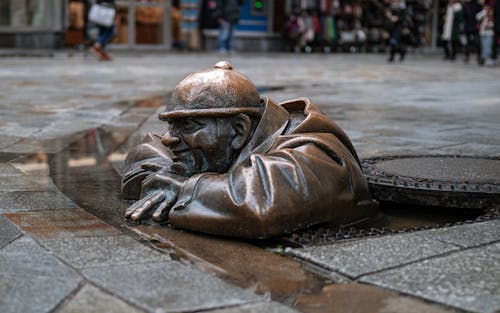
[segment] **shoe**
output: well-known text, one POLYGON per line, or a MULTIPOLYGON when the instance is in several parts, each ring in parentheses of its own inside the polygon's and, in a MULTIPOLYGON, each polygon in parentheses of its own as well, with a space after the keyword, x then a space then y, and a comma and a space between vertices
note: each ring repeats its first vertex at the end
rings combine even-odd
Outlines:
POLYGON ((106 52, 103 50, 101 50, 101 54, 102 56, 100 60, 103 61, 112 61, 112 57, 106 52))
POLYGON ((94 45, 89 49, 94 56, 100 60, 104 58, 102 49, 98 46, 94 45))

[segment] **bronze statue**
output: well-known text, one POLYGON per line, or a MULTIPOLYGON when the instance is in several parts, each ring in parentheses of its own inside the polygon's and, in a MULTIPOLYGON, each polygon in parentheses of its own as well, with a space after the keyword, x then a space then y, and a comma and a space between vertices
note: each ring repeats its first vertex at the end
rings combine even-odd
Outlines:
POLYGON ((166 111, 159 114, 159 119, 166 121, 166 132, 161 136, 149 134, 145 141, 128 154, 122 185, 122 196, 127 199, 140 199, 126 211, 126 217, 135 220, 150 218, 159 222, 166 221, 178 227, 207 233, 250 238, 265 238, 291 232, 314 224, 329 222, 341 224, 356 221, 374 213, 377 206, 370 194, 367 183, 361 173, 358 157, 348 137, 339 127, 306 98, 276 104, 265 97, 260 97, 256 88, 251 81, 233 69, 229 62, 221 61, 214 68, 189 75, 175 87, 168 102, 166 111))

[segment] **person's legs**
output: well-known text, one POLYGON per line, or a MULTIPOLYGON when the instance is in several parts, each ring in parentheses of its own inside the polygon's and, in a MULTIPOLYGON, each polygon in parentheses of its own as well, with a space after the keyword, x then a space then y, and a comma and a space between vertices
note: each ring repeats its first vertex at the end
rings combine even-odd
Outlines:
POLYGON ((495 32, 495 34, 492 41, 491 50, 491 58, 494 60, 498 59, 497 58, 498 42, 500 38, 500 32, 495 32))
POLYGON ((451 57, 450 45, 450 41, 449 40, 445 40, 444 43, 444 45, 445 59, 450 59, 451 57))
POLYGON ((491 55, 493 36, 481 36, 482 48, 482 57, 483 61, 487 61, 491 56, 491 55))
POLYGON ((99 27, 99 36, 97 40, 97 42, 103 50, 104 50, 108 42, 113 38, 114 34, 114 30, 115 28, 113 24, 111 27, 99 27))
POLYGON ((232 49, 233 42, 234 28, 234 24, 230 24, 229 26, 227 39, 226 40, 226 46, 227 52, 232 52, 233 48, 232 49))
POLYGON ((112 38, 114 34, 114 25, 110 26, 112 27, 99 27, 99 35, 94 45, 91 47, 90 51, 97 57, 101 60, 107 61, 111 61, 111 57, 105 52, 105 48, 107 44, 112 38))
POLYGON ((226 52, 227 50, 227 46, 226 42, 229 35, 230 25, 229 23, 221 23, 218 30, 218 42, 217 47, 219 52, 226 52))

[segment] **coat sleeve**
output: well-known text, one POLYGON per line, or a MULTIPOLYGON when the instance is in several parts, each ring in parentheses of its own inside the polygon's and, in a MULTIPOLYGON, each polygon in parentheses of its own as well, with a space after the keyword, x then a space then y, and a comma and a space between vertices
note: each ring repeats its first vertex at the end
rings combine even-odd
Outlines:
POLYGON ((358 204, 359 200, 370 200, 366 182, 361 175, 359 167, 347 148, 332 134, 317 134, 315 135, 292 135, 280 137, 275 147, 265 154, 253 154, 246 163, 238 165, 225 174, 206 173, 190 178, 182 190, 176 203, 170 212, 169 219, 172 224, 189 229, 223 235, 253 238, 264 238, 290 232, 314 224, 328 221, 343 222, 358 217, 360 212, 358 204))

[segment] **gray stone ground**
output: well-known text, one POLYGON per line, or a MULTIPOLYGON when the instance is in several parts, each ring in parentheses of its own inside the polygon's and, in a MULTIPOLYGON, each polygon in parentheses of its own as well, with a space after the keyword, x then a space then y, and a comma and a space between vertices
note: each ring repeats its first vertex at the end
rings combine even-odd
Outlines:
MULTIPOLYGON (((164 95, 188 73, 209 67, 224 57, 216 54, 154 54, 120 53, 113 62, 104 63, 76 54, 70 58, 66 52, 56 52, 53 58, 0 58, 0 270, 0 312, 154 312, 181 312, 214 310, 218 312, 292 312, 291 308, 272 302, 188 265, 180 263, 142 243, 125 235, 82 210, 53 184, 46 168, 28 168, 18 161, 29 154, 55 153, 63 149, 82 131, 101 126, 118 129, 134 129, 153 111, 147 108, 131 106, 131 101, 164 95), (84 231, 68 220, 83 223, 84 231)), ((253 80, 265 94, 279 102, 296 97, 308 97, 345 129, 362 158, 394 154, 455 154, 500 156, 500 68, 481 68, 474 64, 448 63, 436 57, 410 55, 405 63, 387 64, 383 55, 339 55, 237 54, 226 58, 240 71, 253 80)), ((500 222, 492 221, 482 223, 414 233, 363 239, 324 246, 287 250, 288 254, 314 264, 335 275, 341 274, 362 283, 374 285, 460 310, 476 312, 499 312, 500 305, 500 222)))

